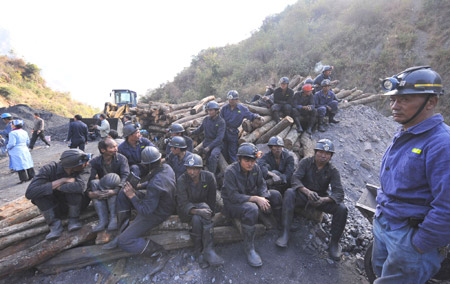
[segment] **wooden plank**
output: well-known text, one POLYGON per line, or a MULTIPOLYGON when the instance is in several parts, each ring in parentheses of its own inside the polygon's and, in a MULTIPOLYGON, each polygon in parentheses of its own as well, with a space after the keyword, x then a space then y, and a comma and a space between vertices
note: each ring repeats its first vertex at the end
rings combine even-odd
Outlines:
POLYGON ((2 220, 19 213, 20 212, 34 206, 34 204, 32 204, 30 200, 29 200, 24 196, 7 203, 4 205, 0 207, 0 220, 2 220))
POLYGON ((190 112, 191 115, 197 114, 198 113, 202 111, 203 111, 204 104, 205 105, 210 101, 215 100, 215 97, 213 96, 209 96, 204 98, 193 107, 192 108, 190 112))

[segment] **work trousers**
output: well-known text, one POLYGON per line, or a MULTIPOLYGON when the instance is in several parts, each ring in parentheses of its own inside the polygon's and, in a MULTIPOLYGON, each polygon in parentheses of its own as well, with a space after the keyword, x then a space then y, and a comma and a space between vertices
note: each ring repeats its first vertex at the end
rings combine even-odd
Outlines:
POLYGON ((297 117, 302 125, 302 127, 306 127, 312 126, 314 125, 317 114, 317 110, 315 109, 310 110, 300 109, 294 108, 292 111, 292 115, 295 117, 297 117))
POLYGON ((208 170, 214 174, 216 173, 219 157, 222 150, 222 146, 215 146, 207 155, 207 161, 206 163, 208 170))
POLYGON ((272 112, 276 111, 278 112, 282 112, 284 116, 292 116, 292 109, 293 109, 291 104, 287 103, 283 104, 273 104, 271 108, 272 112))
POLYGON ((72 142, 69 144, 69 148, 73 149, 78 148, 83 151, 85 150, 85 142, 83 141, 74 141, 76 142, 72 142))
POLYGON ((227 162, 230 164, 236 161, 237 161, 238 141, 238 131, 234 129, 231 129, 227 128, 226 131, 225 137, 223 141, 223 144, 222 153, 227 162))
POLYGON ((35 175, 35 173, 34 168, 28 168, 30 169, 26 169, 17 171, 19 176, 20 181, 27 181, 32 179, 35 175))
MULTIPOLYGON (((346 223, 347 219, 348 210, 346 206, 342 203, 338 204, 334 202, 328 202, 330 203, 325 203, 317 207, 315 207, 316 209, 333 215, 331 227, 331 231, 332 239, 339 240, 345 228, 346 223)), ((309 204, 307 196, 299 191, 292 188, 290 188, 284 193, 283 204, 283 208, 288 208, 292 210, 296 207, 305 208, 307 204, 309 204)))
MULTIPOLYGON (((252 226, 256 224, 258 220, 259 209, 256 203, 251 202, 247 202, 235 204, 227 202, 225 201, 224 206, 225 215, 231 218, 236 218, 240 219, 241 223, 250 226, 252 226)), ((270 195, 268 198, 271 208, 276 209, 280 209, 282 204, 282 198, 281 193, 275 190, 269 190, 270 195)))
POLYGON ((36 142, 37 138, 40 138, 46 145, 50 146, 50 145, 46 139, 44 133, 44 131, 40 131, 38 135, 37 131, 34 131, 30 140, 29 148, 32 149, 33 149, 36 142))
POLYGON ((390 229, 388 220, 382 215, 374 220, 373 224, 374 242, 372 256, 372 265, 375 273, 379 278, 373 283, 424 283, 439 271, 440 265, 444 258, 437 249, 421 254, 412 246, 412 239, 417 229, 408 225, 399 229, 394 230, 390 229))
POLYGON ((145 167, 144 165, 140 164, 135 164, 130 166, 130 172, 134 173, 137 176, 141 178, 145 177, 148 173, 148 171, 145 167))
POLYGON ((90 199, 86 197, 80 193, 67 193, 56 190, 54 190, 52 195, 47 195, 43 197, 31 200, 31 202, 37 206, 41 211, 46 211, 52 208, 57 208, 59 213, 64 214, 68 213, 68 206, 80 206, 81 211, 85 209, 89 205, 90 199))
POLYGON ((332 101, 328 103, 327 106, 331 107, 331 111, 328 111, 328 110, 326 106, 323 106, 317 107, 317 111, 319 119, 323 118, 326 115, 332 114, 336 114, 338 110, 338 102, 336 101, 332 101))

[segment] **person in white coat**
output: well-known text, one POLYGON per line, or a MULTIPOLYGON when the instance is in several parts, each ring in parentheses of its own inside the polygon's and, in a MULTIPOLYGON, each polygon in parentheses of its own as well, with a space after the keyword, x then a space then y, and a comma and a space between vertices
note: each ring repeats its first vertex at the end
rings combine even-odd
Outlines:
POLYGON ((20 181, 19 184, 31 180, 35 174, 33 166, 33 161, 28 146, 30 140, 27 132, 22 129, 24 121, 18 119, 13 121, 12 126, 12 130, 9 134, 9 140, 7 146, 8 151, 10 158, 10 168, 18 173, 20 181))

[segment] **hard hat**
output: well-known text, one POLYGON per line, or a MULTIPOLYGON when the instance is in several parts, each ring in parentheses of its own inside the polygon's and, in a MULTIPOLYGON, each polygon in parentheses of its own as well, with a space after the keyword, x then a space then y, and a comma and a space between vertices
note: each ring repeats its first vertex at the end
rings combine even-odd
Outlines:
POLYGON ((384 79, 382 83, 382 87, 387 91, 389 91, 383 95, 389 96, 394 95, 421 94, 443 95, 444 93, 442 86, 442 81, 440 75, 428 66, 418 66, 414 67, 411 67, 392 77, 384 79))
POLYGON ((331 81, 329 79, 325 79, 321 82, 321 86, 330 86, 331 85, 331 81))
POLYGON ((185 131, 184 127, 180 124, 178 123, 174 123, 170 125, 169 129, 169 133, 181 133, 185 131))
POLYGON ((128 124, 123 127, 123 137, 125 138, 133 134, 137 131, 140 130, 133 124, 128 124))
POLYGON ((322 72, 329 71, 333 70, 332 69, 332 67, 328 65, 324 65, 326 66, 323 66, 322 72))
POLYGON ((287 77, 282 77, 281 79, 280 77, 279 84, 289 84, 289 78, 287 77))
POLYGON ((184 149, 188 147, 187 146, 185 138, 181 136, 175 136, 171 138, 168 144, 170 148, 171 147, 180 148, 184 149))
POLYGON ((101 178, 99 184, 100 184, 100 188, 101 190, 112 189, 118 188, 121 182, 121 179, 119 175, 115 173, 109 173, 107 174, 101 178))
POLYGON ((332 140, 326 139, 322 139, 317 142, 315 147, 314 150, 320 150, 332 153, 334 153, 334 144, 330 141, 332 140))
POLYGON ((272 136, 269 140, 267 145, 270 146, 280 146, 284 147, 284 142, 282 138, 278 136, 272 136))
POLYGON ((314 82, 311 78, 307 78, 304 82, 305 86, 307 84, 313 85, 314 83, 314 82))
POLYGON ((219 104, 215 101, 211 101, 209 102, 208 102, 205 109, 207 110, 212 109, 216 109, 216 110, 220 109, 220 108, 219 104))
POLYGON ((302 91, 306 91, 304 92, 308 91, 312 91, 312 85, 310 84, 305 84, 304 86, 303 84, 302 91))
POLYGON ((11 118, 13 116, 9 113, 4 113, 2 114, 1 115, 1 119, 7 118, 11 118))
POLYGON ((254 144, 250 143, 242 143, 238 149, 237 156, 242 157, 247 157, 251 158, 256 159, 262 156, 262 153, 258 151, 258 149, 254 144))
POLYGON ((82 165, 86 163, 92 158, 92 154, 88 153, 86 153, 83 151, 79 149, 70 149, 63 152, 60 158, 60 162, 63 168, 73 168, 82 165))
POLYGON ((141 163, 144 164, 150 164, 155 162, 161 159, 161 154, 157 148, 153 146, 148 146, 144 148, 141 153, 141 163))
POLYGON ((202 158, 198 155, 197 154, 194 154, 185 162, 184 166, 189 167, 195 167, 202 168, 203 166, 203 162, 202 158))
POLYGON ((19 126, 19 125, 23 126, 24 125, 24 121, 20 119, 15 119, 17 120, 13 120, 12 123, 14 126, 19 126))
POLYGON ((235 100, 239 99, 239 94, 236 90, 232 90, 228 92, 227 95, 227 99, 230 100, 235 100))

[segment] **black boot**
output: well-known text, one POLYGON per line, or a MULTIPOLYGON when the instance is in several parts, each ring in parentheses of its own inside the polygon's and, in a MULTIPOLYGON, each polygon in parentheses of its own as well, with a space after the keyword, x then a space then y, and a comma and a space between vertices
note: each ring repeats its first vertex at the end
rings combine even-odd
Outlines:
POLYGON ((329 249, 329 254, 332 259, 337 261, 341 259, 342 248, 341 247, 339 243, 339 239, 332 238, 330 242, 329 249))
POLYGON ((333 123, 336 124, 340 122, 340 121, 334 119, 334 118, 336 114, 334 113, 329 113, 328 118, 329 116, 329 123, 333 123))
POLYGON ((58 218, 56 216, 55 208, 52 208, 45 211, 41 211, 41 213, 44 217, 46 222, 48 225, 50 229, 50 233, 46 235, 45 239, 48 240, 52 240, 56 239, 60 237, 63 231, 62 221, 58 218))
MULTIPOLYGON (((118 225, 119 230, 119 234, 123 232, 127 227, 129 223, 129 221, 131 217, 131 211, 122 211, 117 213, 118 225)), ((118 244, 118 236, 116 236, 113 240, 106 244, 102 246, 102 249, 107 250, 113 249, 117 248, 118 244)))
POLYGON ((206 261, 212 266, 217 266, 222 265, 224 264, 224 260, 218 255, 217 254, 214 249, 213 238, 213 223, 202 226, 204 227, 203 228, 202 238, 203 246, 203 256, 206 261))
POLYGON ((300 133, 304 131, 301 125, 300 120, 297 116, 296 118, 295 116, 294 121, 297 127, 297 132, 300 133))
POLYGON ((19 180, 20 180, 19 184, 23 183, 27 181, 28 181, 28 176, 26 170, 18 170, 20 171, 16 171, 18 172, 19 180))
POLYGON ((93 232, 98 232, 103 231, 108 223, 108 214, 106 202, 107 201, 95 199, 93 201, 94 207, 96 211, 99 218, 99 221, 97 225, 93 228, 93 232))
POLYGON ((194 256, 198 262, 200 267, 203 269, 208 267, 209 265, 204 259, 202 252, 203 247, 202 242, 202 235, 203 231, 202 226, 201 217, 197 215, 194 215, 192 219, 192 229, 190 234, 192 240, 194 244, 194 251, 193 249, 194 256))
POLYGON ((34 168, 30 168, 25 171, 27 171, 28 179, 29 180, 33 179, 35 175, 35 173, 34 168))
POLYGON ((261 258, 257 252, 255 251, 254 244, 254 240, 256 232, 256 228, 253 224, 253 226, 242 224, 241 224, 244 236, 244 250, 246 254, 249 265, 255 267, 261 267, 263 263, 262 262, 261 258))
POLYGON ((141 254, 142 255, 146 257, 152 258, 158 256, 158 259, 156 260, 157 264, 149 273, 149 276, 152 276, 157 273, 164 269, 165 264, 167 263, 170 257, 162 246, 150 240, 148 240, 147 246, 141 254))
POLYGON ((82 226, 81 222, 79 221, 80 209, 80 205, 69 205, 69 212, 68 231, 71 232, 80 229, 82 226))
POLYGON ((312 133, 312 128, 314 124, 314 122, 311 118, 308 122, 308 126, 307 127, 306 132, 311 135, 312 133))
POLYGON ((320 132, 324 132, 326 131, 323 125, 324 124, 324 120, 323 118, 319 118, 318 121, 318 129, 320 132))
POLYGON ((282 228, 282 211, 281 207, 277 207, 272 209, 273 215, 277 223, 277 227, 280 231, 282 228))
POLYGON ((165 252, 164 248, 160 245, 153 241, 149 240, 147 241, 147 245, 141 255, 148 257, 150 257, 154 256, 155 253, 160 252, 165 252))
POLYGON ((290 235, 290 229, 293 217, 293 209, 289 208, 286 206, 283 207, 282 218, 282 227, 283 225, 282 234, 278 239, 277 238, 276 245, 280 247, 285 248, 287 247, 290 235))
POLYGON ((117 196, 115 195, 110 197, 109 197, 107 201, 108 205, 109 213, 109 223, 107 229, 108 231, 112 231, 117 230, 118 226, 116 210, 116 202, 117 196))
POLYGON ((279 111, 273 111, 272 113, 272 117, 275 122, 276 123, 280 122, 280 118, 279 111))

